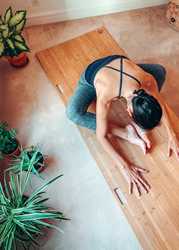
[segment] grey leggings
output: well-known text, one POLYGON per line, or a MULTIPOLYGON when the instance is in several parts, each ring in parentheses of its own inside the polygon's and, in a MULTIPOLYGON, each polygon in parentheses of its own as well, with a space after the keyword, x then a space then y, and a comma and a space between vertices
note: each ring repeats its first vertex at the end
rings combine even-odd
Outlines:
MULTIPOLYGON (((78 85, 74 93, 70 99, 67 105, 66 110, 66 114, 69 119, 76 124, 92 130, 96 131, 96 115, 87 111, 87 110, 90 105, 96 98, 96 92, 95 88, 88 83, 85 79, 85 73, 86 69, 85 69, 80 77, 78 85)), ((155 79, 158 85, 159 92, 160 92, 165 80, 166 71, 164 67, 158 64, 136 64, 139 66, 146 72, 152 74, 155 79)))

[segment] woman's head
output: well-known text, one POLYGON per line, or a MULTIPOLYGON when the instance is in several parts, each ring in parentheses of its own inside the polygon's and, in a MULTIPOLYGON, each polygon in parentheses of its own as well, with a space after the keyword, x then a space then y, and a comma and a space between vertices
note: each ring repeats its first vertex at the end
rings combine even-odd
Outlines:
POLYGON ((132 117, 137 124, 142 128, 145 130, 150 130, 157 126, 159 123, 161 119, 162 115, 162 109, 160 105, 156 99, 152 96, 148 94, 147 93, 145 90, 141 89, 137 91, 135 90, 133 94, 132 105, 133 112, 132 117))

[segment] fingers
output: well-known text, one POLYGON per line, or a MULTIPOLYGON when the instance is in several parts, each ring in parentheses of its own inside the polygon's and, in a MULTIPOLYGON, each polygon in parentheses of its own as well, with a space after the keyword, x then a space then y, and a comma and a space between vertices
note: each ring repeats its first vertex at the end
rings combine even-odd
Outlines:
POLYGON ((135 171, 136 170, 140 172, 148 172, 148 170, 138 167, 135 167, 135 171))
POLYGON ((152 148, 151 147, 151 144, 148 138, 146 137, 142 138, 143 140, 146 144, 148 149, 152 148))
POLYGON ((175 154, 178 161, 179 161, 179 152, 177 151, 176 150, 175 154))
POLYGON ((132 183, 135 187, 138 195, 139 197, 141 195, 139 187, 143 189, 146 194, 148 191, 146 188, 147 187, 143 187, 145 186, 141 183, 139 182, 141 181, 135 180, 137 181, 134 180, 130 182, 129 187, 129 194, 133 193, 132 192, 132 183))
POLYGON ((146 144, 147 142, 147 146, 150 150, 151 147, 151 144, 149 140, 147 140, 146 144))
POLYGON ((170 157, 171 153, 171 149, 169 145, 167 149, 167 157, 170 157))
POLYGON ((142 188, 146 194, 148 191, 148 190, 150 187, 146 181, 140 176, 138 172, 140 171, 141 172, 147 172, 149 171, 138 167, 134 167, 133 165, 133 170, 128 177, 129 177, 129 194, 133 193, 132 192, 132 186, 134 185, 138 195, 140 196, 141 195, 139 187, 140 188, 142 188))
MULTIPOLYGON (((151 188, 150 187, 146 181, 138 174, 137 177, 137 179, 141 182, 136 182, 145 190, 143 191, 147 192, 147 189, 151 188)), ((135 167, 136 170, 142 172, 147 172, 149 171, 138 167, 135 167)))
POLYGON ((133 182, 129 181, 129 194, 132 194, 132 183, 133 182))
POLYGON ((170 157, 171 155, 172 149, 174 153, 178 161, 179 161, 179 146, 178 145, 174 147, 175 146, 171 146, 171 144, 169 144, 167 150, 167 157, 170 157))
POLYGON ((136 189, 138 196, 142 195, 141 194, 138 186, 135 181, 132 181, 132 182, 134 185, 136 189))

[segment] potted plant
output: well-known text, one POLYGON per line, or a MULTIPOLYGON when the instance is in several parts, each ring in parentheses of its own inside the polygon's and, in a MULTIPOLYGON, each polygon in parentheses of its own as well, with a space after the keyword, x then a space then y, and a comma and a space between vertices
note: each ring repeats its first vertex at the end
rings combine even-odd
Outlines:
MULTIPOLYGON (((22 171, 28 171, 30 165, 32 165, 31 172, 32 173, 37 174, 40 178, 44 179, 39 173, 42 171, 45 165, 44 164, 46 154, 44 156, 40 150, 42 146, 42 144, 38 149, 38 143, 35 147, 33 146, 26 148, 23 150, 21 145, 21 149, 20 147, 21 155, 19 156, 14 156, 17 158, 11 161, 14 162, 10 165, 14 165, 13 166, 5 170, 5 172, 10 170, 14 170, 14 174, 18 174, 20 170, 21 164, 22 166, 22 171), (22 163, 23 161, 23 165, 22 163)), ((29 177, 29 183, 30 181, 30 175, 29 177)))
POLYGON ((8 250, 12 249, 17 250, 17 241, 20 241, 25 249, 27 249, 27 244, 31 245, 35 244, 39 246, 39 245, 34 238, 35 238, 41 234, 46 234, 42 231, 44 227, 50 229, 51 227, 55 228, 64 233, 61 229, 53 225, 43 221, 43 219, 62 220, 69 220, 63 216, 62 212, 53 210, 55 209, 43 204, 50 198, 41 199, 41 195, 43 190, 49 185, 61 177, 62 175, 58 176, 47 183, 40 188, 36 191, 30 196, 25 195, 24 192, 33 164, 32 163, 29 167, 25 178, 22 182, 22 175, 23 159, 21 162, 20 171, 17 177, 17 182, 15 182, 14 176, 12 172, 9 173, 10 179, 9 186, 10 190, 9 192, 6 182, 6 178, 4 174, 4 191, 0 182, 0 246, 5 245, 3 249, 8 250))
POLYGON ((27 57, 26 56, 26 52, 30 52, 30 51, 26 44, 24 39, 21 34, 24 28, 26 21, 26 11, 17 11, 13 16, 12 12, 12 8, 10 7, 9 7, 6 12, 4 16, 4 20, 1 15, 0 18, 0 58, 4 56, 4 57, 8 59, 13 66, 18 67, 26 66, 29 62, 27 57))
POLYGON ((0 150, 4 155, 8 155, 8 156, 12 155, 16 155, 16 156, 20 154, 20 148, 19 150, 20 144, 19 140, 15 137, 17 135, 18 131, 19 130, 13 129, 8 129, 9 125, 6 121, 2 121, 1 123, 0 121, 0 150))

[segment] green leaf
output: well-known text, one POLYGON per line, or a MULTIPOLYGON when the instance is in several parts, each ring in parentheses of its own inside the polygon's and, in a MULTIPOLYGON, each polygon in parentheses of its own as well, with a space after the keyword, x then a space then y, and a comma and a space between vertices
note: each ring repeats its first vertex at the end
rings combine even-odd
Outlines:
POLYGON ((14 16, 10 19, 9 23, 9 27, 13 28, 15 26, 21 23, 25 17, 26 15, 26 11, 17 11, 14 16))
POLYGON ((23 30, 26 23, 26 18, 16 26, 16 31, 22 31, 23 30))
POLYGON ((55 215, 57 214, 43 213, 35 213, 33 214, 29 214, 14 216, 14 219, 22 221, 32 220, 43 219, 51 219, 59 217, 60 216, 55 215))
POLYGON ((46 199, 42 199, 41 201, 35 203, 35 205, 39 205, 42 204, 48 200, 50 199, 48 198, 44 198, 46 199))
POLYGON ((19 225, 23 230, 24 228, 33 232, 40 233, 41 235, 41 231, 37 229, 37 228, 33 226, 28 223, 29 224, 22 223, 19 221, 15 219, 14 218, 14 222, 18 225, 19 225))
POLYGON ((67 234, 65 233, 59 228, 51 224, 46 223, 42 221, 33 221, 39 224, 40 225, 47 227, 51 227, 55 228, 64 234, 67 234))
POLYGON ((14 233, 16 229, 16 228, 15 224, 14 227, 9 236, 8 239, 6 247, 6 250, 11 250, 12 245, 12 241, 14 238, 14 233))
MULTIPOLYGON (((2 206, 2 210, 5 215, 8 216, 8 212, 7 211, 6 206, 2 206)), ((2 195, 1 200, 4 205, 5 201, 3 197, 2 195)))
POLYGON ((7 187, 6 180, 6 175, 4 173, 4 181, 5 189, 8 199, 11 200, 9 192, 7 187))
POLYGON ((5 195, 2 187, 1 182, 0 183, 0 190, 1 200, 3 196, 3 198, 7 204, 8 202, 8 200, 5 195))
MULTIPOLYGON (((14 209, 14 207, 13 206, 2 203, 0 203, 1 208, 2 207, 5 207, 10 209, 14 209)), ((7 213, 7 215, 8 215, 8 214, 7 213)))
MULTIPOLYGON (((2 154, 0 151, 0 159, 3 159, 2 154)), ((0 40, 0 45, 1 43, 1 38, 0 40)))
POLYGON ((13 203, 14 201, 15 205, 18 205, 18 195, 16 191, 15 183, 14 176, 11 171, 9 175, 10 177, 11 191, 12 191, 13 203))
POLYGON ((0 244, 0 246, 6 237, 11 231, 14 226, 13 217, 9 217, 6 227, 4 230, 2 236, 1 234, 0 244))
POLYGON ((0 58, 5 55, 5 47, 4 43, 0 42, 0 58))
POLYGON ((11 51, 15 50, 15 45, 13 40, 9 38, 6 40, 6 42, 10 50, 13 50, 11 51))
POLYGON ((41 198, 41 194, 45 193, 47 192, 40 192, 37 194, 31 199, 31 197, 27 198, 29 199, 25 201, 27 202, 24 203, 24 206, 26 203, 26 206, 31 206, 35 201, 36 203, 38 199, 41 198))
POLYGON ((22 230, 26 235, 27 237, 28 235, 29 239, 37 245, 40 246, 33 238, 29 232, 24 228, 22 228, 22 230))
MULTIPOLYGON (((28 179, 31 171, 31 170, 33 166, 33 163, 31 163, 29 167, 24 181, 22 191, 21 191, 23 195, 28 179)), ((29 199, 24 203, 25 205, 29 199)), ((23 164, 20 166, 23 167, 23 164)))
POLYGON ((3 25, 2 35, 4 39, 5 38, 6 39, 8 37, 9 33, 9 28, 7 24, 5 25, 3 25))
POLYGON ((13 31, 9 32, 9 33, 8 37, 10 38, 15 34, 17 34, 13 31))
POLYGON ((6 30, 6 27, 9 25, 5 24, 1 24, 3 25, 0 25, 0 29, 2 30, 6 30))
POLYGON ((7 10, 4 17, 4 23, 7 24, 10 20, 12 17, 12 12, 11 5, 7 10))
POLYGON ((16 35, 15 34, 14 39, 23 43, 25 43, 25 42, 24 38, 20 35, 16 35))
MULTIPOLYGON (((5 170, 4 172, 15 169, 18 167, 16 166, 12 167, 11 167, 5 170)), ((20 168, 20 163, 19 166, 20 168)))
POLYGON ((14 55, 17 56, 18 56, 18 52, 17 51, 14 43, 12 39, 8 38, 6 41, 7 44, 9 49, 10 49, 11 53, 13 53, 13 57, 14 55))
POLYGON ((35 174, 39 176, 40 178, 45 180, 38 172, 35 168, 34 166, 32 169, 32 170, 35 174))
POLYGON ((3 24, 4 24, 2 17, 1 15, 0 17, 0 25, 3 24))
POLYGON ((14 235, 16 239, 17 239, 22 242, 28 242, 29 240, 30 239, 22 238, 20 234, 16 231, 14 235))
POLYGON ((44 189, 53 182, 59 178, 63 176, 64 175, 59 175, 61 176, 58 176, 50 181, 44 185, 31 195, 27 201, 26 202, 26 203, 32 200, 38 193, 44 189))
POLYGON ((14 250, 17 250, 16 238, 15 240, 14 238, 14 250))
MULTIPOLYGON (((39 206, 31 206, 29 207, 15 208, 16 209, 12 208, 11 213, 15 214, 19 214, 24 212, 28 212, 31 213, 35 211, 37 212, 39 212, 34 209, 36 209, 40 208, 38 209, 42 208, 39 206)), ((41 207, 43 208, 43 206, 41 207)))

